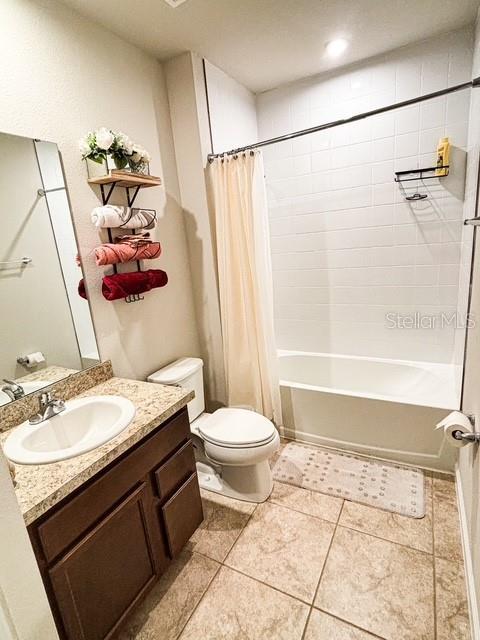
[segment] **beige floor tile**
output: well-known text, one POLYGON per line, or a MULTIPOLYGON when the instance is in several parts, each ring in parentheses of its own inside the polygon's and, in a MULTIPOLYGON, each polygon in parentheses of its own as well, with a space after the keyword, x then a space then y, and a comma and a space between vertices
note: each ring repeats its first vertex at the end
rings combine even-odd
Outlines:
POLYGON ((336 531, 319 587, 315 603, 319 608, 353 624, 389 640, 434 640, 433 583, 433 557, 424 553, 339 526, 336 531))
POLYGON ((434 554, 439 557, 459 562, 463 562, 462 546, 459 522, 455 484, 453 478, 441 477, 436 474, 433 480, 433 516, 434 538, 434 554))
POLYGON ((308 614, 308 606, 265 585, 225 567, 222 567, 182 633, 179 640, 300 640, 308 614))
POLYGON ((306 630, 303 640, 375 640, 379 637, 361 630, 316 609, 312 609, 306 630))
POLYGON ((233 545, 237 539, 257 504, 232 499, 213 492, 201 490, 204 513, 204 520, 190 539, 191 549, 220 562, 224 560, 233 545))
POLYGON ((353 502, 345 501, 339 523, 346 527, 367 533, 432 554, 432 479, 427 477, 425 485, 426 514, 424 518, 418 519, 396 514, 353 502))
POLYGON ((200 555, 184 551, 170 566, 165 574, 127 620, 120 633, 116 636, 116 640, 175 640, 185 625, 212 579, 220 567, 215 561, 200 555))
POLYGON ((471 640, 470 631, 468 605, 463 567, 461 563, 448 561, 441 558, 435 558, 436 573, 436 601, 437 623, 437 640, 471 640))
POLYGON ((324 519, 333 522, 337 522, 342 507, 343 499, 337 498, 316 492, 283 483, 275 482, 273 491, 269 499, 270 502, 296 510, 306 514, 324 519))
POLYGON ((312 602, 316 588, 334 530, 334 524, 270 503, 264 503, 259 505, 226 560, 226 564, 285 592, 308 602, 312 602))
POLYGON ((280 437, 280 444, 279 448, 273 455, 269 460, 269 465, 272 470, 274 466, 283 451, 285 447, 291 440, 286 439, 282 437, 280 437))

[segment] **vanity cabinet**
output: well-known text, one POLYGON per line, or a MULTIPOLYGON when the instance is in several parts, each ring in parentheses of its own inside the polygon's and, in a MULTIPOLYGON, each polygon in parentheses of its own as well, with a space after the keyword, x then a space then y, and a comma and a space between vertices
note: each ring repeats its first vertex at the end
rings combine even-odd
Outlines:
POLYGON ((129 612, 163 573, 171 560, 178 554, 203 519, 203 515, 187 411, 183 409, 156 429, 30 526, 29 533, 61 638, 68 640, 100 640, 111 638, 129 612))

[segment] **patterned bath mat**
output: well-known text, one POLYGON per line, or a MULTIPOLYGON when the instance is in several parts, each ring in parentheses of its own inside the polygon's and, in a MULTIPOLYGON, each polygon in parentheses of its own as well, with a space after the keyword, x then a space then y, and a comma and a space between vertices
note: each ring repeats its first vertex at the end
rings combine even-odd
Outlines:
POLYGON ((273 467, 273 477, 277 481, 375 507, 415 518, 421 518, 425 516, 424 476, 421 470, 336 451, 310 446, 295 442, 289 442, 283 449, 273 467))

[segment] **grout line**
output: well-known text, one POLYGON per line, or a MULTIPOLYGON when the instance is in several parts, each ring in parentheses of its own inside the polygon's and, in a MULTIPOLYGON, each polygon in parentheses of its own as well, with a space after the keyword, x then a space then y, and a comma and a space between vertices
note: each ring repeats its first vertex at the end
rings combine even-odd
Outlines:
POLYGON ((226 566, 224 562, 226 558, 235 544, 250 520, 258 505, 255 505, 238 536, 223 561, 219 561, 208 556, 193 549, 191 553, 196 553, 201 556, 217 563, 218 567, 215 572, 204 591, 182 628, 178 635, 176 636, 176 640, 178 640, 182 634, 188 623, 192 617, 202 601, 209 590, 214 580, 218 575, 222 567, 226 566))
POLYGON ((250 575, 237 568, 227 565, 221 565, 225 568, 235 572, 254 581, 275 591, 307 606, 311 608, 313 606, 310 602, 290 593, 268 583, 260 579, 250 575))
POLYGON ((335 520, 330 520, 320 516, 305 512, 290 506, 281 503, 274 500, 268 500, 268 503, 277 506, 282 507, 299 514, 314 518, 323 522, 335 525, 338 522, 343 505, 344 499, 342 498, 337 498, 328 494, 318 493, 323 496, 331 497, 337 500, 342 500, 342 507, 340 508, 339 515, 335 520))
MULTIPOLYGON (((211 579, 208 583, 204 591, 196 604, 192 610, 185 623, 182 627, 180 631, 175 637, 176 640, 178 640, 181 636, 186 627, 208 591, 211 585, 217 576, 222 566, 220 563, 211 579)), ((203 554, 198 554, 201 555, 203 554)))
POLYGON ((344 508, 345 500, 342 503, 337 522, 336 523, 332 535, 322 567, 320 574, 314 594, 312 602, 312 607, 316 600, 320 586, 320 583, 324 574, 325 569, 330 553, 332 546, 339 524, 340 519, 344 508))
POLYGON ((304 627, 301 638, 300 640, 305 640, 305 636, 310 620, 313 608, 313 605, 311 605, 308 613, 304 627))
POLYGON ((359 533, 365 536, 370 536, 370 538, 374 538, 383 542, 387 542, 403 549, 407 549, 421 553, 426 556, 433 556, 433 552, 431 553, 428 551, 424 551, 421 549, 417 549, 401 542, 395 542, 395 540, 390 540, 387 538, 383 538, 367 531, 363 531, 362 529, 356 529, 347 525, 343 524, 339 522, 338 526, 343 529, 347 529, 356 533, 359 533))
POLYGON ((256 504, 242 528, 239 534, 228 551, 225 557, 222 562, 222 565, 227 566, 225 563, 234 548, 241 537, 246 528, 255 512, 256 512, 258 505, 259 504, 256 504))
POLYGON ((342 618, 324 609, 317 607, 313 606, 312 608, 322 612, 331 617, 347 624, 354 628, 366 633, 379 640, 387 640, 383 636, 379 636, 379 635, 365 628, 361 627, 356 624, 342 618))
MULTIPOLYGON (((339 522, 338 526, 345 529, 358 533, 369 536, 378 540, 384 541, 394 545, 417 552, 421 553, 427 556, 434 556, 433 552, 428 552, 411 546, 407 544, 398 542, 364 530, 339 522)), ((432 527, 433 530, 433 524, 432 527)))

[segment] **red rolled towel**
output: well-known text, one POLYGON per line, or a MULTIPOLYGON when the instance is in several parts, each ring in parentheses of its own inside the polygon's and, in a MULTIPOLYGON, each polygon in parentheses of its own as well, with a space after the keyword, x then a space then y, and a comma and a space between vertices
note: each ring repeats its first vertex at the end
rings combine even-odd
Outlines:
POLYGON ((87 300, 88 298, 86 291, 85 283, 83 278, 79 281, 78 288, 78 295, 87 300))
POLYGON ((140 294, 149 291, 153 288, 162 287, 166 285, 168 281, 168 277, 165 271, 159 270, 149 270, 145 271, 139 271, 128 273, 115 274, 103 277, 102 294, 107 300, 111 301, 124 298, 130 295, 140 294))

